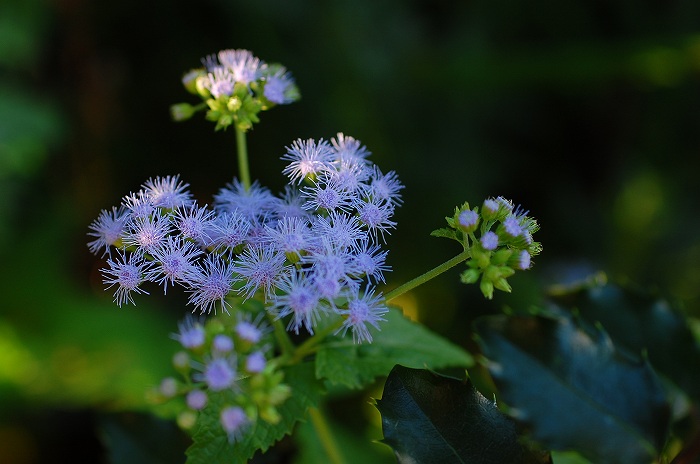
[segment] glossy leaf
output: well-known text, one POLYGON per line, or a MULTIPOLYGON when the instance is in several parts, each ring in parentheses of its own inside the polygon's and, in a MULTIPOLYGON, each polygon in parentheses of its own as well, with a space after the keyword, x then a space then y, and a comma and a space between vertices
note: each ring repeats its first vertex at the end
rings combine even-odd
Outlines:
POLYGON ((356 344, 348 337, 324 344, 318 352, 316 359, 316 374, 318 378, 327 378, 331 383, 344 385, 351 388, 360 388, 372 382, 376 377, 387 375, 396 364, 417 368, 468 367, 474 364, 471 355, 459 347, 424 327, 407 319, 399 309, 391 308, 386 317, 387 321, 381 324, 381 331, 371 329, 373 343, 356 344))
POLYGON ((292 387, 292 396, 277 408, 282 418, 278 424, 272 424, 259 420, 237 442, 230 442, 219 421, 219 415, 222 408, 233 399, 233 393, 228 390, 227 394, 211 395, 209 404, 198 421, 197 429, 193 436, 194 444, 187 450, 188 464, 246 463, 258 450, 265 451, 284 436, 290 433, 296 422, 304 418, 309 407, 317 405, 323 392, 322 384, 314 377, 313 367, 309 362, 285 369, 285 383, 292 387))
POLYGON ((592 323, 600 322, 616 343, 629 349, 635 353, 646 352, 651 363, 657 371, 669 379, 695 399, 700 399, 700 348, 693 335, 683 314, 675 308, 666 300, 655 295, 612 284, 602 282, 598 279, 594 279, 577 287, 561 292, 553 298, 558 303, 577 310, 583 318, 592 323))
POLYGON ((649 464, 665 441, 669 420, 669 408, 658 378, 648 363, 617 350, 606 333, 599 329, 585 329, 568 314, 558 310, 556 315, 527 317, 491 316, 477 320, 475 325, 481 347, 488 360, 488 367, 512 416, 528 425, 533 438, 549 449, 560 450, 576 450, 595 463, 649 464))
POLYGON ((382 399, 377 401, 377 407, 381 413, 385 443, 392 447, 400 463, 448 463, 492 464, 532 462, 533 457, 519 442, 515 422, 499 411, 495 403, 481 395, 469 382, 438 375, 429 371, 396 366, 387 378, 382 399))

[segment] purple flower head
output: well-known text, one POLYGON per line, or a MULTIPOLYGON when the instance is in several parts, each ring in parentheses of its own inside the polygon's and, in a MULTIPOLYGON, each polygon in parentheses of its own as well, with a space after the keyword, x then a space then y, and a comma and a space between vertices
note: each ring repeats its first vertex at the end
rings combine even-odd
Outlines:
POLYGON ((246 248, 239 256, 235 266, 235 271, 240 277, 244 284, 238 291, 245 299, 251 298, 258 289, 263 289, 265 300, 268 300, 273 288, 279 279, 285 268, 285 256, 270 246, 254 245, 246 248))
POLYGON ((187 189, 190 184, 182 183, 179 179, 179 175, 174 176, 158 177, 146 181, 142 187, 150 201, 154 206, 169 209, 174 209, 191 205, 193 202, 191 194, 187 189))
POLYGON ((366 187, 365 183, 370 177, 372 170, 367 163, 361 160, 351 159, 340 159, 334 163, 334 169, 330 170, 323 174, 327 181, 332 180, 337 187, 353 195, 362 188, 366 187))
POLYGON ((222 427, 227 434, 230 443, 232 443, 240 438, 243 434, 245 430, 250 424, 250 420, 243 409, 237 406, 230 406, 221 410, 220 421, 222 427))
POLYGON ((206 244, 212 246, 218 250, 224 250, 229 252, 229 254, 233 253, 235 248, 246 243, 248 240, 250 232, 252 226, 249 220, 234 210, 232 213, 224 212, 218 215, 212 224, 209 235, 209 240, 206 244))
POLYGON ((237 212, 252 222, 255 222, 268 216, 274 212, 279 201, 269 190, 263 187, 262 188, 256 180, 248 190, 238 179, 234 179, 232 183, 227 184, 225 188, 222 188, 214 197, 214 206, 217 211, 230 213, 237 212))
POLYGON ((367 159, 371 154, 358 140, 350 136, 346 136, 342 133, 338 133, 335 138, 331 139, 332 144, 334 149, 337 162, 349 162, 352 164, 359 164, 367 166, 369 163, 367 159))
POLYGON ((377 281, 385 282, 383 273, 387 271, 391 271, 391 267, 385 264, 388 251, 382 251, 380 245, 371 245, 369 240, 365 240, 359 248, 353 258, 354 262, 354 267, 360 276, 365 276, 371 283, 374 279, 375 284, 377 281))
POLYGON ((499 209, 499 202, 493 199, 486 199, 483 203, 482 208, 482 212, 487 216, 495 216, 499 209))
POLYGON ((274 211, 277 218, 293 217, 310 218, 310 213, 303 208, 305 201, 303 198, 299 189, 291 185, 286 185, 284 193, 281 196, 280 200, 277 204, 277 209, 274 211))
POLYGON ((352 216, 336 212, 331 212, 328 217, 317 217, 312 226, 313 232, 319 237, 321 237, 331 245, 340 250, 356 249, 361 241, 366 239, 368 235, 361 227, 360 220, 357 216, 352 216))
POLYGON ((288 325, 287 330, 299 334, 299 328, 303 326, 310 334, 313 334, 313 327, 317 321, 320 307, 319 302, 319 296, 311 280, 302 273, 298 272, 292 272, 280 281, 278 285, 279 293, 272 296, 272 305, 270 309, 279 319, 291 314, 293 316, 288 325))
POLYGON ((357 210, 360 222, 368 229, 370 236, 377 241, 380 235, 384 243, 384 233, 390 234, 390 229, 395 228, 396 222, 390 220, 394 212, 394 207, 392 203, 372 198, 369 200, 360 200, 354 203, 357 210))
POLYGON ((144 220, 149 218, 155 213, 155 207, 147 193, 143 190, 141 190, 136 193, 131 193, 123 198, 122 203, 123 205, 129 212, 130 221, 144 220))
POLYGON ((480 239, 481 246, 486 250, 491 251, 495 250, 498 246, 499 239, 497 234, 491 231, 487 231, 489 232, 484 233, 480 239))
POLYGON ((245 364, 245 370, 250 373, 260 373, 265 369, 266 365, 266 359, 264 353, 261 351, 255 351, 249 355, 246 359, 245 364))
POLYGON ((384 175, 375 164, 371 177, 369 186, 366 190, 366 194, 372 198, 389 202, 397 206, 402 203, 400 192, 404 187, 399 180, 397 175, 393 170, 384 175))
POLYGON ((204 381, 212 391, 219 391, 236 386, 235 385, 236 377, 235 360, 228 358, 213 358, 206 363, 203 371, 198 377, 198 379, 204 381))
POLYGON ((379 321, 385 321, 384 316, 388 311, 381 294, 374 296, 374 289, 368 287, 362 295, 356 292, 348 297, 348 308, 338 312, 346 317, 341 327, 336 333, 342 332, 344 336, 348 329, 351 329, 353 336, 354 343, 370 342, 373 340, 368 326, 371 326, 379 330, 379 321))
POLYGON ((302 263, 310 265, 310 270, 313 274, 314 278, 327 277, 350 284, 354 281, 351 276, 357 275, 358 271, 355 266, 354 255, 357 250, 339 246, 331 241, 329 237, 321 235, 321 241, 320 246, 309 254, 302 257, 302 263))
POLYGON ((168 281, 172 285, 178 283, 188 285, 197 277, 197 269, 193 262, 202 254, 202 250, 193 242, 188 242, 184 241, 178 237, 169 236, 165 241, 152 252, 153 262, 154 264, 147 274, 147 279, 156 283, 164 285, 164 293, 167 293, 168 281))
MULTIPOLYGON (((218 53, 218 59, 220 66, 230 72, 235 82, 239 82, 248 85, 252 82, 260 78, 261 74, 261 67, 264 65, 259 58, 255 57, 250 51, 241 49, 234 50, 229 48, 228 50, 223 50, 218 53)), ((214 61, 211 56, 208 61, 214 61)))
POLYGON ((238 322, 234 329, 236 333, 241 339, 254 344, 259 342, 265 334, 265 330, 261 327, 260 322, 250 321, 244 319, 238 322))
POLYGON ((98 217, 89 227, 90 231, 88 235, 96 238, 88 243, 89 251, 96 255, 102 247, 104 248, 103 255, 111 255, 111 246, 117 245, 126 226, 129 216, 124 207, 117 208, 113 206, 112 211, 102 210, 98 217))
POLYGON ((186 403, 189 408, 195 410, 200 410, 204 408, 208 402, 208 398, 206 393, 202 390, 194 389, 187 394, 186 399, 186 403))
POLYGON ((301 183, 308 177, 316 177, 330 168, 333 155, 333 148, 325 141, 321 140, 317 143, 314 139, 309 139, 305 141, 298 139, 289 147, 287 147, 287 153, 280 158, 284 161, 289 161, 289 164, 284 168, 282 172, 289 177, 291 182, 301 183))
POLYGON ((312 186, 302 188, 301 192, 306 201, 303 207, 308 210, 313 211, 318 210, 332 212, 337 210, 347 212, 351 209, 352 192, 347 191, 340 183, 340 178, 326 175, 314 179, 312 186))
POLYGON ((184 321, 178 324, 179 330, 179 334, 174 334, 172 338, 176 339, 185 349, 196 349, 204 345, 206 337, 204 328, 200 322, 192 317, 187 317, 184 321))
POLYGON ((510 236, 514 238, 517 237, 523 233, 523 229, 520 224, 520 222, 517 217, 511 215, 506 217, 502 224, 505 232, 510 236))
POLYGON ((209 243, 215 215, 213 211, 209 210, 206 206, 199 208, 195 202, 190 205, 176 210, 172 218, 172 222, 182 235, 185 238, 193 240, 200 245, 205 245, 209 243))
POLYGON ((233 350, 234 346, 234 342, 229 336, 222 334, 217 334, 212 341, 212 347, 215 352, 220 353, 227 353, 233 350))
POLYGON ((266 227, 267 238, 266 241, 274 248, 288 255, 294 254, 301 258, 302 252, 312 249, 315 246, 316 238, 312 233, 307 219, 296 217, 284 217, 279 220, 274 228, 266 227))
POLYGON ((203 83, 203 87, 207 89, 215 99, 221 96, 230 97, 233 93, 235 81, 233 75, 226 69, 219 67, 211 68, 211 71, 202 82, 203 83))
POLYGON ((135 304, 132 293, 149 293, 140 288, 140 284, 145 280, 145 275, 148 271, 149 265, 139 255, 131 254, 127 257, 125 252, 118 250, 118 255, 113 261, 110 257, 107 262, 109 268, 105 268, 101 270, 104 278, 103 282, 109 288, 116 285, 116 290, 114 296, 114 300, 119 307, 127 303, 135 304))
POLYGON ((166 238, 171 231, 172 226, 168 217, 156 214, 152 216, 144 218, 137 218, 129 222, 127 229, 124 234, 122 241, 125 247, 136 247, 136 253, 141 254, 151 254, 165 243, 166 238))
POLYGON ((464 210, 459 213, 458 218, 458 222, 461 227, 465 229, 473 229, 476 225, 479 218, 478 214, 471 210, 464 210))
POLYGON ((228 308, 229 304, 225 299, 230 291, 234 282, 233 273, 233 266, 214 254, 210 254, 203 262, 203 266, 197 274, 191 281, 190 288, 190 295, 188 303, 192 304, 203 313, 205 312, 209 313, 213 309, 216 313, 216 303, 219 302, 221 310, 228 313, 228 308))
POLYGON ((528 270, 531 266, 531 257, 528 251, 522 249, 518 254, 516 264, 517 269, 522 270, 528 270))
POLYGON ((287 104, 292 102, 296 99, 289 92, 293 89, 294 81, 290 73, 287 72, 285 68, 280 66, 271 73, 268 73, 265 77, 265 84, 263 94, 266 99, 275 104, 287 104))

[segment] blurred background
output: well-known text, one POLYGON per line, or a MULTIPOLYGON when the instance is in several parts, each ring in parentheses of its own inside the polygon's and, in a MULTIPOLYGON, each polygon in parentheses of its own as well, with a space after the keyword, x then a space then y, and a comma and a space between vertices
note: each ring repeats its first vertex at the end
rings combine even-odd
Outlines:
MULTIPOLYGON (((429 327, 463 346, 469 346, 469 321, 477 315, 536 304, 547 285, 598 270, 665 292, 692 317, 700 313, 700 1, 683 0, 387 1, 171 1, 3 0, 0 4, 0 434, 0 463, 117 462, 133 447, 131 462, 182 462, 187 442, 170 424, 145 415, 144 391, 170 373, 169 362, 176 344, 169 337, 186 312, 184 295, 140 297, 136 306, 116 308, 98 276, 103 262, 88 253, 86 232, 93 219, 152 176, 180 174, 203 204, 235 175, 234 133, 217 131, 200 115, 185 123, 171 122, 168 110, 173 102, 194 102, 179 80, 205 56, 225 48, 248 48, 265 61, 283 63, 293 74, 303 96, 300 102, 265 113, 248 137, 252 175, 277 193, 285 185, 280 157, 296 138, 332 138, 339 131, 363 141, 383 171, 396 170, 405 186, 403 207, 396 213, 398 228, 389 239, 390 289, 459 253, 456 243, 428 236, 464 200, 476 205, 489 196, 503 195, 529 210, 542 226, 536 237, 545 247, 533 270, 510 279, 515 293, 484 301, 476 287, 461 286, 455 269, 403 298, 399 304, 429 327)), ((371 438, 377 438, 376 418, 367 406, 366 418, 338 416, 342 422, 375 423, 371 438)))

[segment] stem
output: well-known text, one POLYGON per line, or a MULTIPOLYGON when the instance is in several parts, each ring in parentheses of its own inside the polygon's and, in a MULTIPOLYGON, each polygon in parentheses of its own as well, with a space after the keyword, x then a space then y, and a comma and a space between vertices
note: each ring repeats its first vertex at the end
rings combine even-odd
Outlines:
POLYGON ((290 357, 295 355, 295 348, 281 320, 275 318, 272 322, 275 337, 279 345, 282 352, 282 357, 290 357))
POLYGON ((319 409, 312 407, 309 410, 310 419, 317 433, 319 439, 329 459, 329 462, 333 464, 344 464, 344 460, 333 437, 328 424, 319 409))
POLYGON ((234 125, 236 134, 238 165, 240 179, 246 191, 250 189, 251 185, 248 161, 246 138, 245 132, 239 129, 236 123, 234 125))
POLYGON ((389 301, 407 292, 432 279, 462 262, 467 260, 470 256, 470 250, 468 249, 449 260, 429 271, 411 280, 389 292, 384 295, 385 301, 389 301))
POLYGON ((289 362, 290 365, 298 363, 306 356, 314 351, 317 345, 323 341, 327 336, 341 327, 344 319, 341 319, 318 332, 298 346, 296 348, 292 357, 289 362))

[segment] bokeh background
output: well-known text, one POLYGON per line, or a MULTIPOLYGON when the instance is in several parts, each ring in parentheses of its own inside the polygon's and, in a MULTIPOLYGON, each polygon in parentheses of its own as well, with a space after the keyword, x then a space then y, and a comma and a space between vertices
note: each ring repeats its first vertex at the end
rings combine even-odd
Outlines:
MULTIPOLYGON (((456 269, 401 299, 402 307, 429 327, 463 346, 469 346, 469 321, 477 315, 537 303, 547 285, 597 271, 667 293, 692 317, 700 315, 700 6, 696 0, 545 0, 229 1, 173 1, 3 0, 0 4, 0 463, 132 461, 179 462, 188 441, 169 424, 145 415, 144 391, 168 374, 174 342, 168 338, 186 312, 184 296, 137 298, 138 307, 116 308, 99 280, 100 260, 87 253, 86 235, 89 222, 152 176, 180 174, 203 203, 235 175, 234 133, 216 131, 201 116, 182 124, 169 120, 168 105, 190 99, 179 79, 204 56, 225 48, 248 48, 265 61, 283 63, 293 74, 302 93, 302 101, 265 113, 248 138, 253 176, 275 192, 283 189, 281 154, 297 138, 331 138, 339 131, 362 140, 382 170, 396 170, 405 185, 403 206, 397 213, 398 228, 388 240, 393 271, 387 286, 394 287, 455 255, 457 244, 429 236, 461 202, 479 203, 487 196, 505 195, 529 210, 543 227, 536 237, 545 246, 532 271, 511 278, 514 293, 485 302, 476 288, 460 285, 456 269)), ((352 417, 341 406, 381 395, 381 389, 336 403, 338 421, 353 425, 369 423, 377 439, 376 416, 352 417)), ((291 443, 268 463, 295 458, 291 443)))

